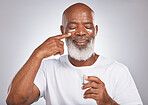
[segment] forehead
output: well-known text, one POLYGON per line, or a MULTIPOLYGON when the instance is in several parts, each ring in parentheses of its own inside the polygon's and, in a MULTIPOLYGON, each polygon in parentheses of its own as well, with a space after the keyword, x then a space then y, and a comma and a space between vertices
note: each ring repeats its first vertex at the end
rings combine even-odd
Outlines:
POLYGON ((65 21, 63 22, 67 22, 65 23, 70 22, 92 22, 93 24, 94 18, 94 13, 90 11, 80 10, 76 11, 66 12, 68 13, 64 14, 64 17, 63 17, 65 21))

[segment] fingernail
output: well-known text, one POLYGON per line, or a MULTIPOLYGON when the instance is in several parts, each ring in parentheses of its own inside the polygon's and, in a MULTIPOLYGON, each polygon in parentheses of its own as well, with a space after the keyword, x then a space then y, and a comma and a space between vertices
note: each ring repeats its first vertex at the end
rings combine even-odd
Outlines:
POLYGON ((71 33, 68 33, 68 35, 71 35, 71 33))
POLYGON ((89 79, 88 78, 88 76, 85 76, 85 80, 89 79))

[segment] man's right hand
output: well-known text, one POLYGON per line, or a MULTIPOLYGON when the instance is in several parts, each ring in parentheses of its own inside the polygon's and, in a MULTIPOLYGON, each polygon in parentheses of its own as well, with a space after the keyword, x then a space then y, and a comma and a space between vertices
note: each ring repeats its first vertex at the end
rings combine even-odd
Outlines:
POLYGON ((43 58, 41 59, 45 58, 50 57, 50 56, 60 54, 61 56, 64 52, 64 42, 60 40, 71 36, 71 33, 67 33, 69 34, 65 34, 54 36, 49 38, 38 47, 35 51, 36 54, 38 54, 38 57, 43 58))

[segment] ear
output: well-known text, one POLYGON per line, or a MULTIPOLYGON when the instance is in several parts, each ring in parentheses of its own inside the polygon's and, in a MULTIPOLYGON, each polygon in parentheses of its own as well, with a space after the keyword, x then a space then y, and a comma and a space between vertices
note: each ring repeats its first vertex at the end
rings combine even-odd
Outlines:
POLYGON ((98 30, 98 25, 96 25, 95 28, 95 33, 97 36, 98 30))
POLYGON ((60 29, 62 34, 64 34, 64 28, 61 24, 60 29))

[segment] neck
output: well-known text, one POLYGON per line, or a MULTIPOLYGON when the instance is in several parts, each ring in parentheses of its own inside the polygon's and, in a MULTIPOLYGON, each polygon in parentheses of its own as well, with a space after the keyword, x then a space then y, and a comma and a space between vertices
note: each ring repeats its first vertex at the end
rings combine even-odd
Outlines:
POLYGON ((98 56, 95 52, 90 58, 84 61, 83 60, 79 61, 80 60, 76 60, 68 55, 68 58, 71 63, 72 64, 77 67, 88 66, 90 66, 94 64, 99 56, 99 54, 98 56))

